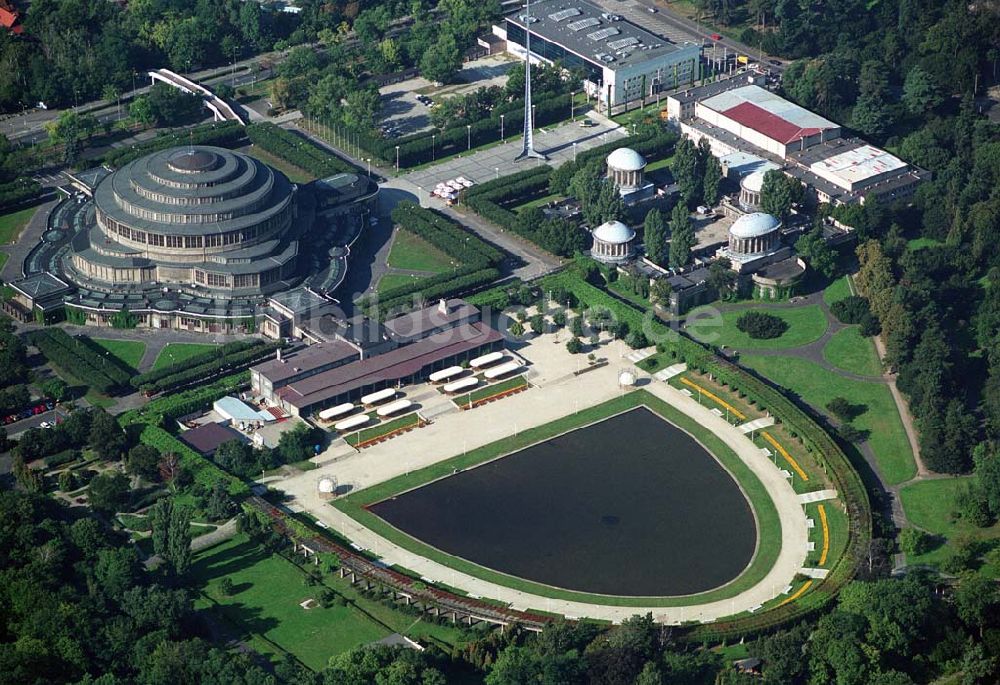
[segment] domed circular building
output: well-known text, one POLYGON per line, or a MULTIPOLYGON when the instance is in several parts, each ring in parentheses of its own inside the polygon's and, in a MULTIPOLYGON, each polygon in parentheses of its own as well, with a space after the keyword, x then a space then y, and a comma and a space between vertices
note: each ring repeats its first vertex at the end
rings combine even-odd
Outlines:
POLYGON ((736 256, 750 256, 767 254, 774 251, 780 247, 780 233, 781 223, 775 216, 761 212, 743 215, 733 223, 729 230, 729 251, 736 256))
POLYGON ((614 264, 626 262, 634 256, 634 245, 636 234, 634 230, 619 221, 609 221, 599 226, 592 231, 593 243, 591 250, 591 256, 601 262, 614 264))
POLYGON ((94 191, 95 225, 75 237, 65 274, 88 288, 102 290, 133 289, 142 285, 179 286, 196 294, 225 299, 263 294, 288 287, 296 272, 298 252, 297 232, 289 232, 297 216, 296 188, 283 174, 248 156, 222 148, 196 147, 161 151, 133 161, 106 177, 94 191))
POLYGON ((651 183, 646 182, 644 174, 647 163, 643 156, 631 148, 623 147, 615 150, 609 154, 606 160, 608 179, 618 186, 620 194, 627 203, 636 202, 651 196, 653 187, 651 183))
POLYGON ((740 188, 739 203, 746 211, 754 211, 760 206, 761 200, 761 194, 766 170, 758 170, 749 174, 742 179, 740 183, 740 188))

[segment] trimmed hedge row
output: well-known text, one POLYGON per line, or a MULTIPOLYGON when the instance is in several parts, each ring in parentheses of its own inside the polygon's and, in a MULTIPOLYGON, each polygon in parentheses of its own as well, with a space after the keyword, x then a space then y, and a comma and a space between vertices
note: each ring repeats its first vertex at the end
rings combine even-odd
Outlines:
POLYGON ((123 369, 109 360, 111 355, 105 356, 86 344, 83 340, 74 338, 58 327, 33 331, 28 336, 29 341, 38 348, 48 360, 89 385, 100 393, 107 394, 128 386, 131 372, 123 369))
POLYGON ((872 532, 871 505, 863 482, 847 456, 829 434, 809 414, 764 380, 726 360, 694 341, 670 330, 648 312, 644 313, 583 280, 570 270, 541 279, 539 283, 546 290, 562 288, 574 295, 580 303, 590 307, 608 307, 633 330, 643 330, 644 323, 651 334, 661 338, 658 348, 671 353, 691 369, 711 375, 717 381, 742 394, 787 426, 826 473, 845 505, 849 521, 849 539, 846 551, 835 563, 827 577, 801 598, 791 603, 753 615, 694 628, 682 638, 693 643, 714 642, 752 636, 807 617, 827 606, 841 588, 853 579, 858 565, 867 554, 872 532))
MULTIPOLYGON (((486 182, 465 191, 464 200, 467 206, 484 218, 533 242, 538 235, 529 232, 522 222, 518 221, 519 215, 502 205, 515 203, 544 191, 549 187, 552 168, 545 165, 486 182)), ((542 248, 558 254, 561 250, 555 245, 538 244, 542 248)))
POLYGON ((482 266, 499 264, 505 257, 505 253, 483 240, 479 236, 435 210, 421 207, 413 202, 402 202, 394 208, 391 215, 394 223, 427 241, 449 256, 464 265, 478 264, 482 266))
POLYGON ((138 388, 148 384, 153 384, 167 377, 180 372, 232 354, 244 351, 258 345, 264 344, 264 341, 257 339, 249 339, 229 342, 210 350, 193 355, 164 367, 136 375, 132 380, 133 387, 138 388))
POLYGON ((41 195, 42 191, 42 186, 31 178, 23 177, 7 183, 0 184, 0 208, 6 208, 21 204, 34 199, 41 195))
POLYGON ((501 272, 495 267, 478 268, 469 265, 451 273, 445 273, 429 278, 416 281, 418 288, 412 288, 408 285, 394 288, 383 294, 383 298, 376 305, 373 313, 380 318, 385 318, 387 314, 396 313, 413 309, 415 294, 419 291, 420 300, 426 301, 458 295, 478 289, 500 278, 501 272))
POLYGON ((171 453, 177 455, 179 463, 191 473, 195 482, 210 489, 222 482, 230 496, 239 497, 249 494, 250 490, 248 485, 238 478, 221 469, 211 461, 192 449, 186 444, 164 429, 153 425, 145 425, 139 437, 140 442, 153 448, 162 454, 171 453))
POLYGON ((246 133, 252 143, 259 146, 268 152, 304 170, 317 178, 323 178, 341 173, 358 171, 357 167, 328 151, 324 150, 307 139, 287 130, 281 128, 272 123, 266 122, 246 125, 246 133))
POLYGON ((146 423, 151 425, 164 426, 170 421, 208 407, 216 400, 226 395, 236 392, 249 385, 250 378, 248 370, 221 378, 210 384, 153 399, 140 409, 124 412, 119 417, 119 422, 124 426, 140 423, 146 423))
POLYGON ((160 135, 146 142, 110 151, 103 157, 103 164, 116 168, 150 153, 169 148, 188 144, 201 145, 213 145, 223 147, 236 147, 245 137, 246 133, 243 126, 233 121, 211 123, 160 135))
POLYGON ((281 346, 280 342, 257 345, 243 351, 230 354, 191 368, 172 374, 153 383, 142 386, 141 390, 146 393, 153 394, 188 386, 196 383, 208 381, 222 373, 240 371, 259 361, 271 356, 281 346))
MULTIPOLYGON (((500 131, 500 114, 504 115, 504 134, 517 135, 523 128, 524 118, 523 114, 524 104, 522 99, 494 109, 489 117, 470 124, 459 124, 444 130, 436 128, 401 138, 388 140, 362 132, 354 133, 360 146, 387 163, 394 163, 396 159, 396 147, 399 147, 399 164, 401 168, 408 168, 440 158, 466 151, 471 140, 472 148, 501 140, 500 131)), ((571 113, 571 98, 569 94, 543 94, 538 94, 534 103, 536 128, 567 119, 571 113)))

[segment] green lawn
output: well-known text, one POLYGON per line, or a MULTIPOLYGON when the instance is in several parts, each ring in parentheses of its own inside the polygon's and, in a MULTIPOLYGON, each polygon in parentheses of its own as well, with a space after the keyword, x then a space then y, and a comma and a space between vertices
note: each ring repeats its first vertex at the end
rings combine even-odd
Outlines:
POLYGON ((37 206, 0 216, 0 244, 11 244, 15 242, 23 228, 24 228, 38 209, 37 206))
POLYGON ((356 447, 360 444, 380 437, 397 430, 412 426, 416 426, 419 421, 419 415, 415 412, 384 422, 370 428, 364 429, 348 436, 345 438, 348 444, 356 447))
MULTIPOLYGON (((967 537, 981 542, 988 546, 994 546, 1000 538, 1000 523, 981 529, 958 517, 955 505, 956 494, 971 481, 972 477, 955 477, 921 481, 907 486, 899 491, 906 518, 913 524, 945 539, 945 543, 925 554, 906 558, 909 563, 936 566, 946 559, 950 552, 950 543, 958 537, 967 537)), ((1000 577, 1000 570, 986 565, 983 571, 992 577, 1000 577)))
MULTIPOLYGON (((743 307, 722 312, 722 327, 713 325, 715 319, 704 319, 685 326, 692 336, 702 342, 738 349, 781 349, 801 346, 819 339, 827 329, 826 315, 817 304, 804 307, 793 308, 743 307), (788 323, 788 329, 778 338, 762 340, 754 339, 737 329, 736 322, 741 315, 752 310, 760 311, 775 315, 788 323)), ((692 316, 707 309, 703 307, 693 310, 688 316, 688 321, 692 321, 692 316)))
POLYGON ((452 267, 452 260, 437 248, 418 236, 404 229, 400 229, 395 232, 388 259, 389 266, 403 270, 412 271, 424 271, 438 273, 445 271, 452 267))
POLYGON ((801 359, 782 356, 756 356, 748 354, 741 357, 741 362, 792 392, 797 393, 805 402, 826 414, 825 405, 835 397, 846 397, 851 403, 865 405, 866 411, 853 421, 858 429, 869 431, 869 442, 875 454, 883 479, 890 484, 897 484, 910 479, 916 474, 916 468, 905 432, 888 387, 881 383, 852 380, 826 371, 818 365, 801 359))
POLYGON ((858 326, 853 326, 839 331, 830 338, 823 350, 823 355, 826 360, 835 366, 844 370, 861 375, 876 377, 881 375, 882 369, 872 339, 861 336, 858 326))
POLYGON ((828 305, 845 298, 851 295, 850 287, 847 276, 842 276, 829 285, 824 291, 823 296, 824 302, 828 305))
POLYGON ((481 387, 469 393, 453 398, 453 402, 460 406, 476 402, 494 396, 498 394, 529 385, 523 376, 516 376, 516 377, 481 387))
POLYGON ((400 286, 407 285, 417 280, 421 280, 423 277, 411 275, 399 274, 385 274, 380 279, 377 286, 378 293, 381 294, 400 286))
POLYGON ((106 350, 126 365, 136 370, 145 350, 146 346, 144 342, 139 341, 117 340, 93 338, 93 342, 106 350))
POLYGON ((214 348, 217 345, 205 343, 168 343, 161 351, 154 362, 153 366, 153 370, 157 370, 214 348))
POLYGON ((417 471, 402 475, 335 501, 333 505, 383 537, 402 547, 467 574, 509 587, 546 597, 623 606, 689 606, 731 597, 758 583, 768 572, 779 554, 781 545, 780 522, 774 505, 760 481, 723 441, 687 416, 645 391, 637 390, 599 405, 585 409, 547 424, 532 428, 417 471), (760 541, 754 560, 743 574, 726 586, 699 594, 680 597, 630 597, 599 595, 551 587, 498 572, 437 550, 396 529, 369 511, 366 506, 452 473, 510 453, 568 431, 643 405, 695 436, 711 451, 736 478, 751 502, 757 517, 760 541))
POLYGON ((521 213, 534 207, 541 207, 554 200, 563 199, 565 196, 561 194, 551 193, 512 208, 515 213, 521 213))
POLYGON ((0 251, 0 270, 2 270, 6 263, 9 259, 9 254, 5 252, 0 251))
POLYGON ((254 648, 269 656, 285 649, 315 671, 323 668, 332 656, 385 637, 390 632, 353 606, 314 607, 307 610, 298 605, 304 600, 319 597, 322 588, 306 586, 303 581, 304 575, 298 567, 281 557, 264 553, 243 534, 197 555, 190 573, 201 587, 204 595, 198 607, 214 607, 231 623, 246 634, 254 648), (224 596, 218 586, 223 577, 230 578, 235 588, 232 596, 224 596))

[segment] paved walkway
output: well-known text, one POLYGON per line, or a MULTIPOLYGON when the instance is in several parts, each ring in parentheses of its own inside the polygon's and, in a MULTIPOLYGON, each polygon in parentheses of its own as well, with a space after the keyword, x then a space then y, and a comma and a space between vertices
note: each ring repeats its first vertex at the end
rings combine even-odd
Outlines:
POLYGON ((453 411, 441 415, 429 426, 353 455, 333 447, 317 459, 321 468, 284 481, 280 486, 290 498, 292 506, 305 510, 361 547, 372 550, 387 563, 398 564, 423 577, 463 589, 473 595, 497 599, 519 609, 540 609, 570 616, 620 621, 637 613, 652 612, 657 621, 674 624, 688 620, 710 621, 755 607, 780 595, 805 562, 808 537, 806 518, 791 486, 778 470, 738 429, 670 386, 643 378, 643 388, 685 413, 720 437, 756 474, 775 503, 781 524, 783 543, 777 562, 759 583, 732 598, 681 608, 618 606, 552 599, 481 580, 410 552, 377 535, 319 498, 315 482, 327 474, 353 489, 360 489, 501 439, 526 428, 548 423, 573 411, 596 405, 621 393, 616 379, 629 349, 619 341, 603 344, 598 352, 618 362, 580 376, 572 375, 580 357, 569 355, 559 334, 546 334, 519 350, 532 366, 532 382, 539 387, 468 412, 453 411))

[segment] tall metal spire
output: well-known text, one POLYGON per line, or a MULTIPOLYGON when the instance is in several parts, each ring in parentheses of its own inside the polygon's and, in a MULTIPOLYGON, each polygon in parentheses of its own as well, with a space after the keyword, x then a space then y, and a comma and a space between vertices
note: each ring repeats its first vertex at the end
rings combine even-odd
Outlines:
POLYGON ((534 126, 531 96, 531 59, 530 36, 530 0, 526 0, 524 20, 526 38, 525 43, 525 96, 524 127, 521 152, 515 157, 515 161, 527 158, 531 158, 543 160, 547 159, 545 155, 536 151, 533 142, 533 130, 534 126))

